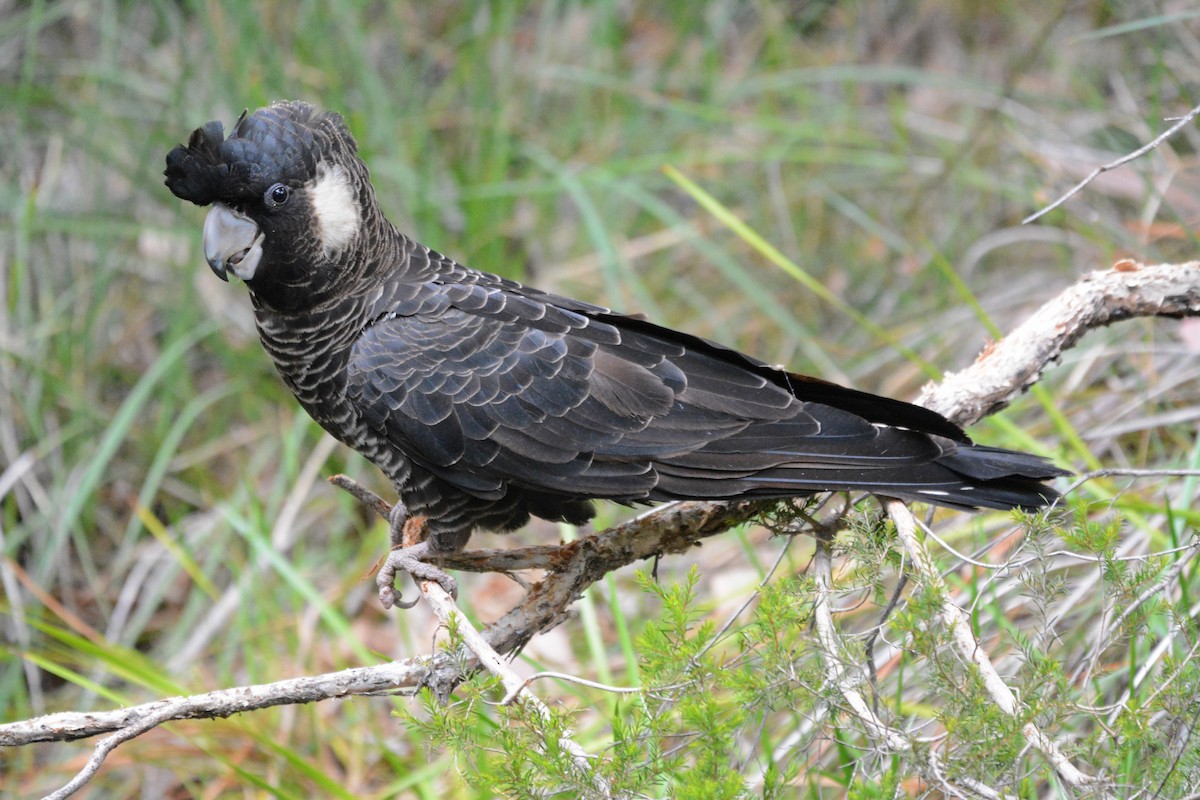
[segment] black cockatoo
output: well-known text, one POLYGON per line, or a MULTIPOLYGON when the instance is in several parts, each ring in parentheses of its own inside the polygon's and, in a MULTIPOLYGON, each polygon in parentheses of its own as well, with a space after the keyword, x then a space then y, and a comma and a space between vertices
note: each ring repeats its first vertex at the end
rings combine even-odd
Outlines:
POLYGON ((263 346, 305 410, 328 432, 372 461, 391 479, 410 518, 424 518, 428 537, 419 545, 393 551, 380 578, 381 599, 391 605, 397 568, 454 588, 448 576, 429 562, 463 547, 474 530, 508 531, 535 517, 581 524, 592 518, 596 498, 632 504, 685 499, 792 498, 824 491, 864 491, 956 508, 1039 509, 1058 497, 1043 481, 1065 473, 1037 456, 973 444, 960 428, 930 410, 777 369, 720 344, 463 266, 401 234, 385 217, 343 117, 302 102, 279 102, 238 119, 227 139, 217 120, 198 129, 166 156, 166 184, 177 197, 211 209, 202 228, 205 259, 219 278, 240 277, 249 290, 263 346))

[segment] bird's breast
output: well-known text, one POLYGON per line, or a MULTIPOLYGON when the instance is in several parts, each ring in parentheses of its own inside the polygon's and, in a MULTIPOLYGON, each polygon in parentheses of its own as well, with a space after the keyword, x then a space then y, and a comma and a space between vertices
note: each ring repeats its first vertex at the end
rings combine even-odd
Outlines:
POLYGON ((353 346, 362 327, 364 314, 360 304, 349 302, 312 312, 283 315, 263 309, 256 310, 256 320, 262 344, 285 383, 308 413, 326 430, 345 443, 361 451, 365 430, 346 394, 347 368, 353 346))

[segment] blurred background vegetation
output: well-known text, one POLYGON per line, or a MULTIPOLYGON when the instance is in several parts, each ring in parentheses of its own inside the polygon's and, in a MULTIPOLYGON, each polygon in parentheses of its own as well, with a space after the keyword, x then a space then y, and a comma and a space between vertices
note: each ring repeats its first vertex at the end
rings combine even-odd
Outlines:
MULTIPOLYGON (((1095 168, 1149 140, 1200 100, 1200 16, 1189 2, 741 2, 341 3, 0 0, 0 668, 0 721, 131 703, 428 653, 434 628, 425 611, 383 614, 368 576, 387 534, 322 479, 340 471, 387 492, 367 464, 321 436, 277 379, 256 340, 243 290, 214 280, 199 254, 202 210, 179 203, 162 186, 163 155, 198 125, 282 98, 306 99, 346 115, 388 215, 422 242, 466 263, 733 343, 770 362, 906 399, 941 371, 963 368, 997 331, 1007 331, 1076 277, 1127 256, 1150 262, 1193 259, 1200 194, 1194 128, 1101 180, 1033 226, 1019 222, 1095 168), (698 204, 690 180, 793 263, 790 272, 698 204), (848 314, 805 286, 800 270, 861 315, 848 314)), ((992 564, 1024 554, 1005 571, 969 567, 945 550, 942 565, 1006 678, 1038 702, 1039 721, 1079 764, 1128 788, 1179 797, 1197 776, 1194 563, 1193 478, 1095 481, 1076 491, 1058 529, 1022 533, 1008 514, 938 516, 945 541, 992 564), (1157 585, 1118 631, 1104 630, 1120 610, 1157 585)), ((448 747, 431 750, 429 725, 441 714, 404 698, 361 698, 206 722, 174 723, 119 749, 89 789, 88 797, 489 797, 500 790, 487 777, 516 763, 496 733, 518 723, 479 703, 465 703, 448 747)), ((752 608, 712 652, 711 714, 727 747, 704 750, 694 715, 647 729, 634 702, 570 685, 538 684, 539 694, 568 713, 583 747, 623 765, 630 785, 649 796, 942 796, 904 758, 873 752, 817 678, 805 697, 735 693, 773 661, 752 608), (614 734, 643 724, 641 745, 614 734)), ((972 430, 980 441, 1039 451, 1070 467, 1200 467, 1200 329, 1190 322, 1134 321, 1092 334, 1016 406, 972 430)), ((879 662, 879 697, 892 720, 936 741, 951 771, 1026 798, 1056 793, 1053 771, 1000 721, 972 715, 970 682, 920 647, 911 619, 882 629, 897 648, 879 662)), ((653 621, 679 604, 620 573, 581 601, 578 616, 532 643, 516 665, 523 675, 544 667, 629 686, 662 673, 653 621)), ((783 543, 751 526, 658 567, 664 587, 700 564, 681 643, 707 635, 691 623, 726 619, 748 600, 783 543)), ((845 542, 841 626, 865 632, 876 625, 897 578, 889 542, 845 542)), ((33 797, 63 784, 90 754, 90 743, 40 745, 0 754, 0 793, 33 797)), ((465 606, 484 623, 515 597, 504 578, 465 578, 465 606)), ((813 546, 797 540, 781 572, 802 575, 813 546)), ((804 613, 786 643, 804 672, 804 613)), ((542 524, 514 540, 552 542, 564 532, 542 524)), ((803 582, 782 581, 783 596, 803 599, 803 582)))

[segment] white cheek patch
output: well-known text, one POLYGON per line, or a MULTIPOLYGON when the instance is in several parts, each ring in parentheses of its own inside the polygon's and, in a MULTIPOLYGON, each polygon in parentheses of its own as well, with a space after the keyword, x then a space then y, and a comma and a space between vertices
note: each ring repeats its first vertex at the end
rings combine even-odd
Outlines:
POLYGON ((309 197, 323 255, 327 258, 334 256, 352 241, 358 230, 360 222, 356 199, 352 190, 349 177, 340 165, 328 166, 321 164, 318 169, 316 178, 309 190, 309 197))

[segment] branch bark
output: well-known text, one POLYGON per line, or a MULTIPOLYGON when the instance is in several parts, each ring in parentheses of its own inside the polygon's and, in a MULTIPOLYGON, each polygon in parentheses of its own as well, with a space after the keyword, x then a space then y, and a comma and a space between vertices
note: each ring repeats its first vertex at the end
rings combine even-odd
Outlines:
POLYGON ((1123 259, 1110 270, 1089 273, 1047 303, 1002 340, 986 347, 971 366, 957 373, 949 373, 938 383, 928 385, 915 402, 936 411, 965 427, 1006 407, 1014 398, 1037 382, 1044 370, 1090 330, 1135 317, 1179 317, 1200 315, 1200 263, 1146 265, 1123 259))

